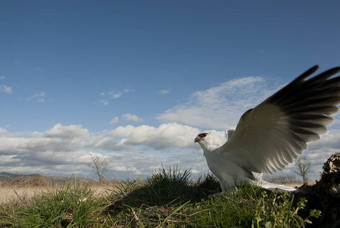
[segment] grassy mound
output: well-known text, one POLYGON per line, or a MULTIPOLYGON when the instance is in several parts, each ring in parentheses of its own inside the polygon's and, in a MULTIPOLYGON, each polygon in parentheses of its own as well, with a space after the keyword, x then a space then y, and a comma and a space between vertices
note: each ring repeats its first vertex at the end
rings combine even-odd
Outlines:
POLYGON ((233 189, 221 195, 218 183, 214 177, 208 175, 195 181, 190 180, 190 171, 179 172, 176 168, 167 170, 162 169, 146 180, 125 181, 113 188, 106 189, 111 193, 106 196, 95 196, 86 185, 69 185, 63 188, 37 196, 29 200, 11 204, 0 205, 0 227, 265 227, 302 227, 309 222, 309 217, 317 217, 319 212, 313 210, 307 218, 303 218, 298 215, 299 210, 304 207, 304 200, 295 204, 293 196, 286 193, 282 194, 278 192, 268 192, 255 186, 248 185, 233 189))

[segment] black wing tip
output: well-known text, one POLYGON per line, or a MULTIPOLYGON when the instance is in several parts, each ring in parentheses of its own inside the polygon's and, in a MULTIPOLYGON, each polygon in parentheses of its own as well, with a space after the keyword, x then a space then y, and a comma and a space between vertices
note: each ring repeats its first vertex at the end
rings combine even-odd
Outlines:
POLYGON ((313 66, 308 70, 316 69, 315 70, 319 69, 319 65, 317 64, 313 66))
MULTIPOLYGON (((330 69, 323 71, 325 72, 329 72, 331 74, 335 74, 339 72, 340 70, 340 66, 334 66, 336 67, 328 68, 330 69)), ((316 65, 311 68, 309 70, 313 69, 317 70, 319 67, 319 65, 316 65)))
POLYGON ((336 66, 336 67, 331 68, 327 71, 330 72, 331 74, 335 74, 339 72, 340 72, 340 66, 336 66))
POLYGON ((299 81, 303 81, 303 80, 311 75, 317 71, 319 67, 319 65, 314 65, 314 66, 308 69, 299 76, 296 79, 291 82, 291 84, 295 83, 299 81))
MULTIPOLYGON (((315 65, 309 68, 308 70, 316 69, 314 70, 316 70, 320 68, 321 67, 317 64, 315 64, 315 65)), ((331 68, 330 67, 330 71, 332 69, 336 69, 340 68, 340 66, 336 66, 331 68)))
MULTIPOLYGON (((294 82, 301 81, 305 79, 313 74, 319 69, 319 65, 317 64, 307 70, 299 76, 294 80, 292 81, 294 82)), ((319 75, 323 75, 326 74, 331 76, 340 72, 340 66, 335 66, 337 67, 330 68, 327 70, 319 74, 319 75)))
POLYGON ((310 74, 308 75, 312 74, 317 71, 317 70, 321 67, 317 64, 313 66, 308 69, 304 74, 310 74))

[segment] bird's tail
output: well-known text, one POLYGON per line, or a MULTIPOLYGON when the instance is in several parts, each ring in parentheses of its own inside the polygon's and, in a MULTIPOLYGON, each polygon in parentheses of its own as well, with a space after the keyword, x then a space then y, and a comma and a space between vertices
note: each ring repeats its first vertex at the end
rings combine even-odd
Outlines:
POLYGON ((277 189, 281 192, 289 192, 296 191, 297 189, 293 187, 277 184, 272 183, 263 180, 259 182, 258 181, 259 186, 260 186, 266 189, 273 191, 275 191, 275 189, 277 189))
POLYGON ((255 182, 253 183, 260 187, 273 191, 275 191, 275 189, 277 189, 281 192, 290 192, 297 191, 297 189, 293 187, 277 184, 271 183, 266 181, 262 179, 262 174, 257 173, 253 173, 253 174, 256 179, 256 180, 252 181, 255 182))

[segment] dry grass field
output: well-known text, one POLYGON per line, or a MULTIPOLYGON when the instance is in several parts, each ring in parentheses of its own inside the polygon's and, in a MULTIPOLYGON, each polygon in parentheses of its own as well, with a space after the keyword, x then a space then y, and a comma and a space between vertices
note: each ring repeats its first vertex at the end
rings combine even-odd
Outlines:
MULTIPOLYGON (((26 177, 25 176, 13 178, 8 177, 0 179, 0 203, 15 203, 19 201, 29 201, 33 197, 38 196, 44 193, 54 192, 59 189, 65 188, 65 186, 70 185, 74 185, 78 184, 83 185, 87 185, 93 195, 100 197, 104 197, 110 194, 114 188, 120 185, 121 181, 107 181, 100 183, 97 181, 91 179, 77 178, 53 177, 37 176, 26 177)), ((303 183, 296 181, 283 181, 276 178, 276 179, 267 180, 273 183, 282 184, 292 187, 300 187, 303 183)))
POLYGON ((0 204, 15 203, 19 201, 29 201, 33 197, 38 196, 44 193, 54 192, 60 189, 64 188, 69 185, 87 185, 91 191, 92 194, 99 197, 106 196, 119 184, 119 181, 107 181, 102 183, 92 180, 81 178, 73 179, 75 178, 59 178, 55 177, 33 176, 34 177, 29 177, 7 178, 0 181, 0 204))
MULTIPOLYGON (((56 187, 54 188, 46 186, 41 186, 33 187, 35 186, 31 186, 27 187, 0 187, 0 204, 3 203, 14 203, 20 201, 28 201, 33 197, 38 196, 44 193, 53 192, 57 190, 63 188, 61 187, 56 187)), ((108 189, 113 189, 109 186, 104 186, 98 185, 96 186, 91 186, 89 187, 93 195, 101 197, 102 196, 106 196, 110 194, 110 190, 108 189)))
MULTIPOLYGON (((210 175, 204 176, 196 180, 190 179, 190 171, 181 172, 176 169, 167 170, 163 169, 144 180, 108 181, 100 183, 96 181, 82 178, 66 178, 35 176, 31 177, 0 178, 0 227, 199 227, 227 227, 264 227, 267 223, 274 227, 305 227, 306 223, 323 224, 323 220, 315 220, 326 213, 327 209, 317 210, 317 206, 310 207, 302 196, 285 193, 267 191, 252 185, 244 185, 221 194, 215 194, 220 192, 218 180, 210 175)), ((307 199, 312 201, 315 197, 307 199)))
MULTIPOLYGON (((54 192, 59 189, 65 188, 65 186, 70 185, 74 185, 78 184, 83 185, 87 185, 91 192, 94 196, 103 197, 107 196, 111 193, 113 189, 121 183, 120 181, 107 181, 100 183, 92 179, 76 178, 53 177, 37 176, 30 177, 20 177, 12 178, 8 177, 4 178, 0 181, 0 203, 15 203, 19 201, 29 201, 33 197, 38 196, 44 193, 54 192)), ((271 182, 281 184, 292 187, 300 187, 303 183, 296 181, 292 181, 284 182, 274 179, 269 181, 271 182)))
MULTIPOLYGON (((167 170, 163 168, 144 180, 106 181, 100 183, 96 181, 82 178, 71 178, 32 176, 19 176, 11 177, 4 175, 0 176, 0 228, 6 227, 308 227, 339 227, 340 223, 339 197, 340 167, 340 152, 331 156, 325 164, 321 179, 313 185, 303 185, 295 192, 290 192, 268 191, 251 184, 239 186, 221 194, 219 184, 215 177, 210 175, 203 176, 195 180, 191 179, 191 170, 181 172, 176 168, 167 170)), ((267 181, 288 185, 280 176, 267 181)), ((297 186, 301 183, 290 180, 293 186, 297 186)))
POLYGON ((34 196, 43 192, 47 192, 51 190, 50 188, 44 187, 0 187, 0 203, 9 203, 23 200, 27 200, 34 196))

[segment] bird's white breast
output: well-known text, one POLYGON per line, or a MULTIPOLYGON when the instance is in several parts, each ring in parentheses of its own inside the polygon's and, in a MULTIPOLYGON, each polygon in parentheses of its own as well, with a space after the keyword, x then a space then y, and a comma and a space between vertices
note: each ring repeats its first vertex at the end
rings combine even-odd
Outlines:
POLYGON ((219 180, 221 182, 228 188, 232 187, 238 184, 248 181, 247 174, 244 169, 240 167, 237 163, 233 162, 233 160, 228 158, 227 156, 223 155, 220 154, 218 149, 211 151, 204 151, 204 154, 207 161, 208 166, 211 171, 219 180))

